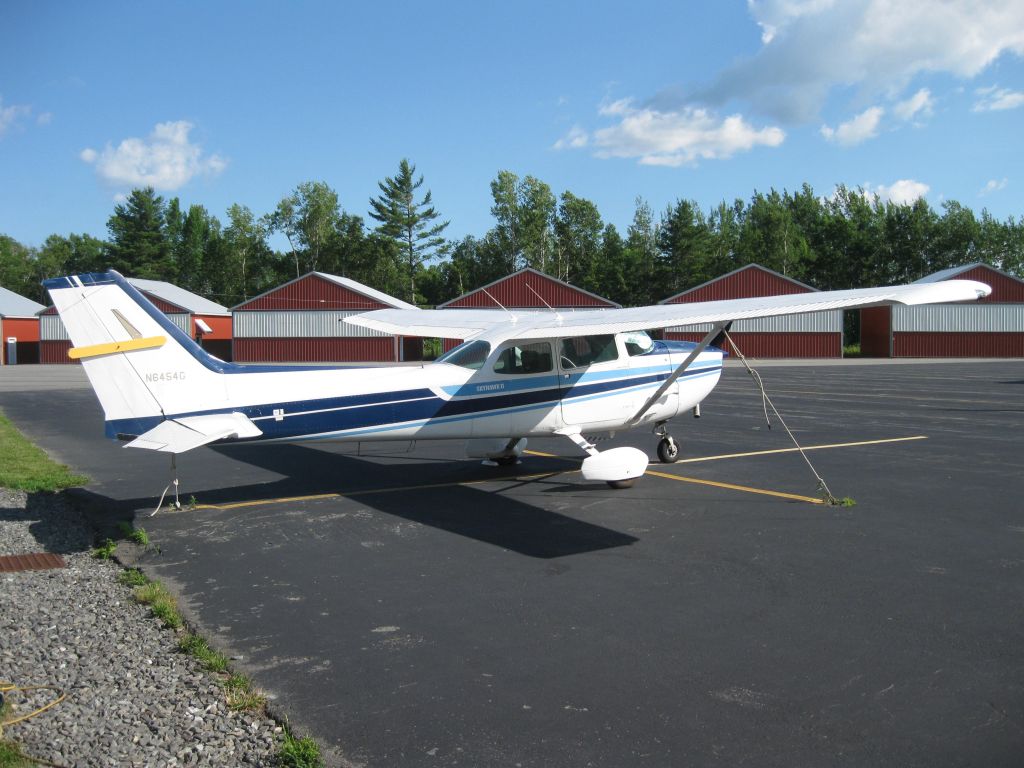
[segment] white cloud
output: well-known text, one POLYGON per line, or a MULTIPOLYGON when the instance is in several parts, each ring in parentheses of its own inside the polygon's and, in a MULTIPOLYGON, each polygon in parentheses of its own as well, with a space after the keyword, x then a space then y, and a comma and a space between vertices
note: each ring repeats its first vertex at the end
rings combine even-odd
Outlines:
MULTIPOLYGON (((748 3, 753 18, 761 27, 765 43, 755 55, 722 71, 709 86, 691 97, 714 106, 740 98, 776 119, 803 122, 814 120, 832 89, 855 87, 861 101, 896 100, 914 77, 929 73, 945 73, 966 79, 975 77, 1005 51, 1024 56, 1024 4, 1017 0, 847 0, 843 2, 770 0, 748 3)), ((678 97, 669 94, 655 101, 659 109, 675 108, 678 97)))
POLYGON ((599 108, 599 114, 603 116, 623 116, 635 110, 633 106, 633 99, 629 98, 624 98, 608 103, 603 103, 599 108))
POLYGON ((1024 92, 1013 91, 995 86, 977 89, 974 93, 979 97, 972 109, 976 112, 1010 110, 1024 105, 1024 92))
POLYGON ((49 125, 52 121, 54 115, 50 112, 45 112, 38 115, 36 119, 36 123, 41 126, 49 125))
MULTIPOLYGON (((619 100, 600 106, 599 115, 618 119, 617 125, 588 133, 588 146, 596 147, 598 156, 634 156, 649 164, 685 164, 703 157, 726 157, 760 144, 776 147, 785 138, 780 125, 819 123, 821 111, 830 98, 849 98, 849 110, 860 114, 839 126, 822 126, 821 134, 834 143, 849 147, 877 136, 886 117, 895 125, 922 121, 932 115, 937 99, 929 88, 918 87, 911 96, 910 84, 930 75, 946 75, 966 81, 977 77, 999 57, 1009 54, 1024 56, 1024 1, 1012 0, 746 0, 750 17, 760 28, 762 44, 754 54, 718 72, 707 85, 691 87, 671 86, 646 101, 619 100), (766 116, 769 127, 757 131, 749 122, 754 112, 766 116)), ((1024 94, 1003 89, 984 96, 975 109, 1007 109, 1024 104, 1024 94)))
POLYGON ((875 106, 870 108, 834 129, 826 125, 822 125, 820 132, 828 141, 837 143, 843 146, 854 146, 877 136, 879 123, 884 113, 884 108, 875 106))
POLYGON ((917 117, 930 117, 933 111, 934 105, 934 100, 928 88, 922 88, 909 98, 894 105, 893 112, 900 120, 909 121, 917 117))
POLYGON ((748 9, 762 29, 762 42, 766 44, 771 43, 780 31, 802 16, 812 15, 828 9, 833 5, 835 0, 748 0, 748 9))
POLYGON ((930 190, 929 185, 910 179, 900 179, 889 185, 879 185, 873 188, 870 184, 865 186, 866 193, 876 195, 883 201, 887 201, 900 205, 908 205, 925 196, 930 190))
POLYGON ((216 175, 223 171, 227 164, 225 160, 216 155, 203 156, 200 146, 189 142, 189 133, 193 126, 188 121, 177 121, 157 124, 148 139, 126 138, 115 148, 109 144, 100 152, 88 147, 79 154, 82 160, 91 164, 95 163, 97 174, 108 183, 138 186, 151 186, 157 189, 173 191, 180 188, 197 175, 216 175))
POLYGON ((979 196, 985 196, 1004 189, 1008 186, 1008 179, 1005 177, 1000 180, 993 179, 988 181, 983 189, 979 192, 979 196))
POLYGON ((589 139, 588 134, 578 125, 574 125, 565 136, 554 143, 553 148, 557 150, 576 148, 582 148, 588 145, 589 139))
POLYGON ((670 166, 692 165, 701 159, 723 159, 758 146, 778 146, 785 140, 785 134, 780 128, 772 126, 756 129, 737 114, 722 118, 705 109, 686 107, 677 111, 664 112, 648 108, 635 108, 629 100, 621 100, 601 107, 601 115, 619 117, 619 123, 594 131, 591 142, 598 157, 638 158, 640 164, 670 166))
POLYGON ((31 107, 27 105, 17 105, 3 106, 3 100, 0 96, 0 138, 2 138, 6 131, 22 118, 31 114, 31 107))

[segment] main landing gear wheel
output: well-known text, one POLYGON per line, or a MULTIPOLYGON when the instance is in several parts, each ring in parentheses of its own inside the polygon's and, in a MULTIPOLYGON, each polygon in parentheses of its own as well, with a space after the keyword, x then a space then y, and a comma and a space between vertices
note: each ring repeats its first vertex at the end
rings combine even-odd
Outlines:
POLYGON ((502 456, 494 459, 495 463, 499 466, 505 467, 509 466, 513 466, 519 463, 519 458, 515 454, 510 456, 502 456))
POLYGON ((626 489, 630 488, 634 485, 635 477, 630 479, 613 481, 606 481, 610 488, 617 489, 626 489))
POLYGON ((659 458, 662 463, 675 463, 679 457, 679 449, 678 445, 671 436, 665 436, 658 442, 657 451, 659 458))

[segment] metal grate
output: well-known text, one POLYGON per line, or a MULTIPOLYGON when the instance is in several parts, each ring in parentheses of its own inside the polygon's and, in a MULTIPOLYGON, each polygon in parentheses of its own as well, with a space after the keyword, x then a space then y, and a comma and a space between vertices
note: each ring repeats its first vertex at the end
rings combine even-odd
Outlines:
POLYGON ((66 567, 66 563, 61 556, 51 553, 31 553, 22 555, 0 556, 0 573, 9 573, 30 570, 42 570, 66 567))

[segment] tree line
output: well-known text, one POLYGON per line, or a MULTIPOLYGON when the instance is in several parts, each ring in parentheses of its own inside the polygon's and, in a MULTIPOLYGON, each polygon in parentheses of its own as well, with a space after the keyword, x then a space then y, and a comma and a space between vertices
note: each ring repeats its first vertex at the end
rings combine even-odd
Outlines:
POLYGON ((637 197, 632 220, 624 233, 603 220, 595 203, 565 190, 558 196, 543 180, 502 170, 490 184, 493 225, 485 234, 450 241, 443 236, 449 222, 442 219, 413 164, 403 158, 395 175, 378 182, 379 194, 369 199, 368 219, 342 209, 337 193, 323 181, 302 182, 271 211, 258 215, 242 203, 229 206, 224 223, 198 203, 185 207, 177 197, 165 200, 151 188, 136 189, 114 207, 104 240, 88 234, 50 235, 40 247, 30 247, 0 233, 0 285, 46 304, 39 282, 46 277, 114 268, 129 276, 169 281, 229 307, 311 270, 346 276, 421 306, 434 306, 528 266, 627 306, 651 304, 750 263, 757 263, 822 290, 908 282, 948 267, 981 261, 1018 276, 1024 275, 1024 221, 995 219, 985 209, 978 215, 956 201, 945 201, 937 211, 924 199, 898 204, 841 184, 829 197, 819 197, 807 183, 797 192, 770 190, 704 210, 693 200, 680 198, 656 215, 647 201, 637 197), (276 250, 268 244, 275 233, 283 237, 288 249, 276 250))

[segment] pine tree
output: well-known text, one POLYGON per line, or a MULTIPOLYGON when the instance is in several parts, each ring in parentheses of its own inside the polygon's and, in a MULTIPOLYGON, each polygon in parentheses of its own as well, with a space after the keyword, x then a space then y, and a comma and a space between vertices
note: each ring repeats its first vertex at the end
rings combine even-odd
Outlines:
POLYGON ((421 200, 416 201, 416 193, 424 180, 422 174, 414 181, 416 168, 406 159, 402 159, 396 177, 387 177, 378 184, 382 194, 370 200, 370 216, 381 223, 376 229, 381 235, 393 241, 399 250, 401 260, 408 271, 409 303, 416 303, 416 272, 427 261, 446 252, 446 242, 440 233, 449 225, 448 221, 432 224, 439 216, 432 204, 432 196, 429 189, 421 200))
POLYGON ((115 206, 115 211, 108 221, 107 226, 110 236, 109 254, 111 266, 128 276, 162 280, 174 280, 176 276, 171 250, 165 231, 164 203, 162 198, 156 195, 152 187, 133 190, 126 201, 115 206))

